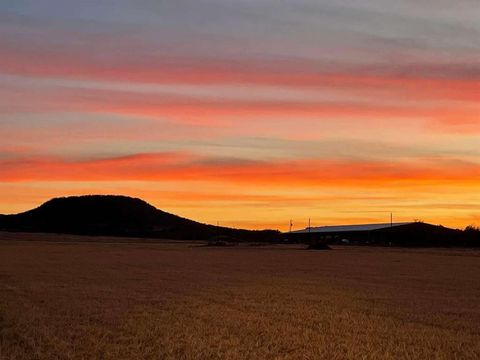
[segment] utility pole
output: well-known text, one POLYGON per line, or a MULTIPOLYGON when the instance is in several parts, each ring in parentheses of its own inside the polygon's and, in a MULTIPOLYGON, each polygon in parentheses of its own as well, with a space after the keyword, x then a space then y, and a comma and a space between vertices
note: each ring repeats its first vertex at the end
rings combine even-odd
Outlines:
POLYGON ((391 222, 390 220, 391 226, 392 228, 393 226, 393 212, 391 212, 390 215, 391 215, 390 218, 391 222))
POLYGON ((289 232, 293 231, 292 230, 293 224, 292 219, 290 219, 289 228, 289 232))
POLYGON ((308 242, 309 246, 315 246, 316 244, 316 240, 312 239, 311 226, 311 218, 309 218, 308 221, 308 242))

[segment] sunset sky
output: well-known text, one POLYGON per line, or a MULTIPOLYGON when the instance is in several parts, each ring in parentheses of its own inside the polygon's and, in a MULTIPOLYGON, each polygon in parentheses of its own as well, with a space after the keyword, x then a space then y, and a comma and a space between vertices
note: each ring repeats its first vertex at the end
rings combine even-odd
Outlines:
POLYGON ((0 213, 22 212, 56 196, 87 194, 123 194, 142 198, 160 209, 205 222, 238 227, 287 229, 291 218, 295 228, 305 227, 310 216, 315 226, 343 223, 387 222, 392 211, 397 221, 419 220, 456 227, 480 223, 480 2, 476 0, 374 0, 352 1, 296 0, 218 0, 124 1, 8 0, 0 2, 0 213))

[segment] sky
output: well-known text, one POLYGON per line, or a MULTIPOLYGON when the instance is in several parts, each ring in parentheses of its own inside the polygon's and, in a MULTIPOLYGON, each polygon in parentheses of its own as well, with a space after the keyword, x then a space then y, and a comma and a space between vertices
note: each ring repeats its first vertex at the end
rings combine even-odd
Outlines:
POLYGON ((296 229, 305 227, 310 217, 313 226, 389 221, 391 211, 396 221, 418 220, 460 228, 480 222, 480 2, 476 0, 365 0, 361 1, 291 0, 154 0, 132 1, 2 0, 0 4, 0 213, 15 213, 27 210, 53 197, 86 194, 121 194, 143 198, 158 208, 200 221, 234 227, 287 229, 291 218, 296 229))

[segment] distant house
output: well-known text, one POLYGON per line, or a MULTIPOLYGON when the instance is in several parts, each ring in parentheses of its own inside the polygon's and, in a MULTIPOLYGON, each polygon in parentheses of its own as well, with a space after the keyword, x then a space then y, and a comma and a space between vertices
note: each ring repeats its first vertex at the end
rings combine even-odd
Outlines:
POLYGON ((376 224, 344 225, 312 227, 290 232, 288 234, 289 239, 300 241, 320 241, 332 244, 347 244, 351 243, 356 244, 421 246, 449 246, 461 235, 460 231, 436 225, 420 222, 405 222, 401 223, 384 223, 376 224))

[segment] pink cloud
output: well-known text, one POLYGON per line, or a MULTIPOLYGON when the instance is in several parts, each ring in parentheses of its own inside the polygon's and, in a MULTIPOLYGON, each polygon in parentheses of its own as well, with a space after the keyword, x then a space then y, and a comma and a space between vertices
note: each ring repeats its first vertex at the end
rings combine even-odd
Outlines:
POLYGON ((209 181, 257 185, 276 184, 303 185, 314 186, 318 185, 353 186, 378 186, 382 184, 400 184, 405 183, 416 184, 460 182, 465 183, 477 183, 480 179, 480 165, 453 160, 426 159, 415 163, 330 160, 290 160, 270 162, 204 158, 190 154, 180 153, 155 153, 151 154, 138 154, 116 158, 73 161, 52 157, 5 159, 0 161, 2 171, 0 181, 6 182, 27 181, 109 181, 119 180, 126 181, 132 180, 147 181, 209 181))

